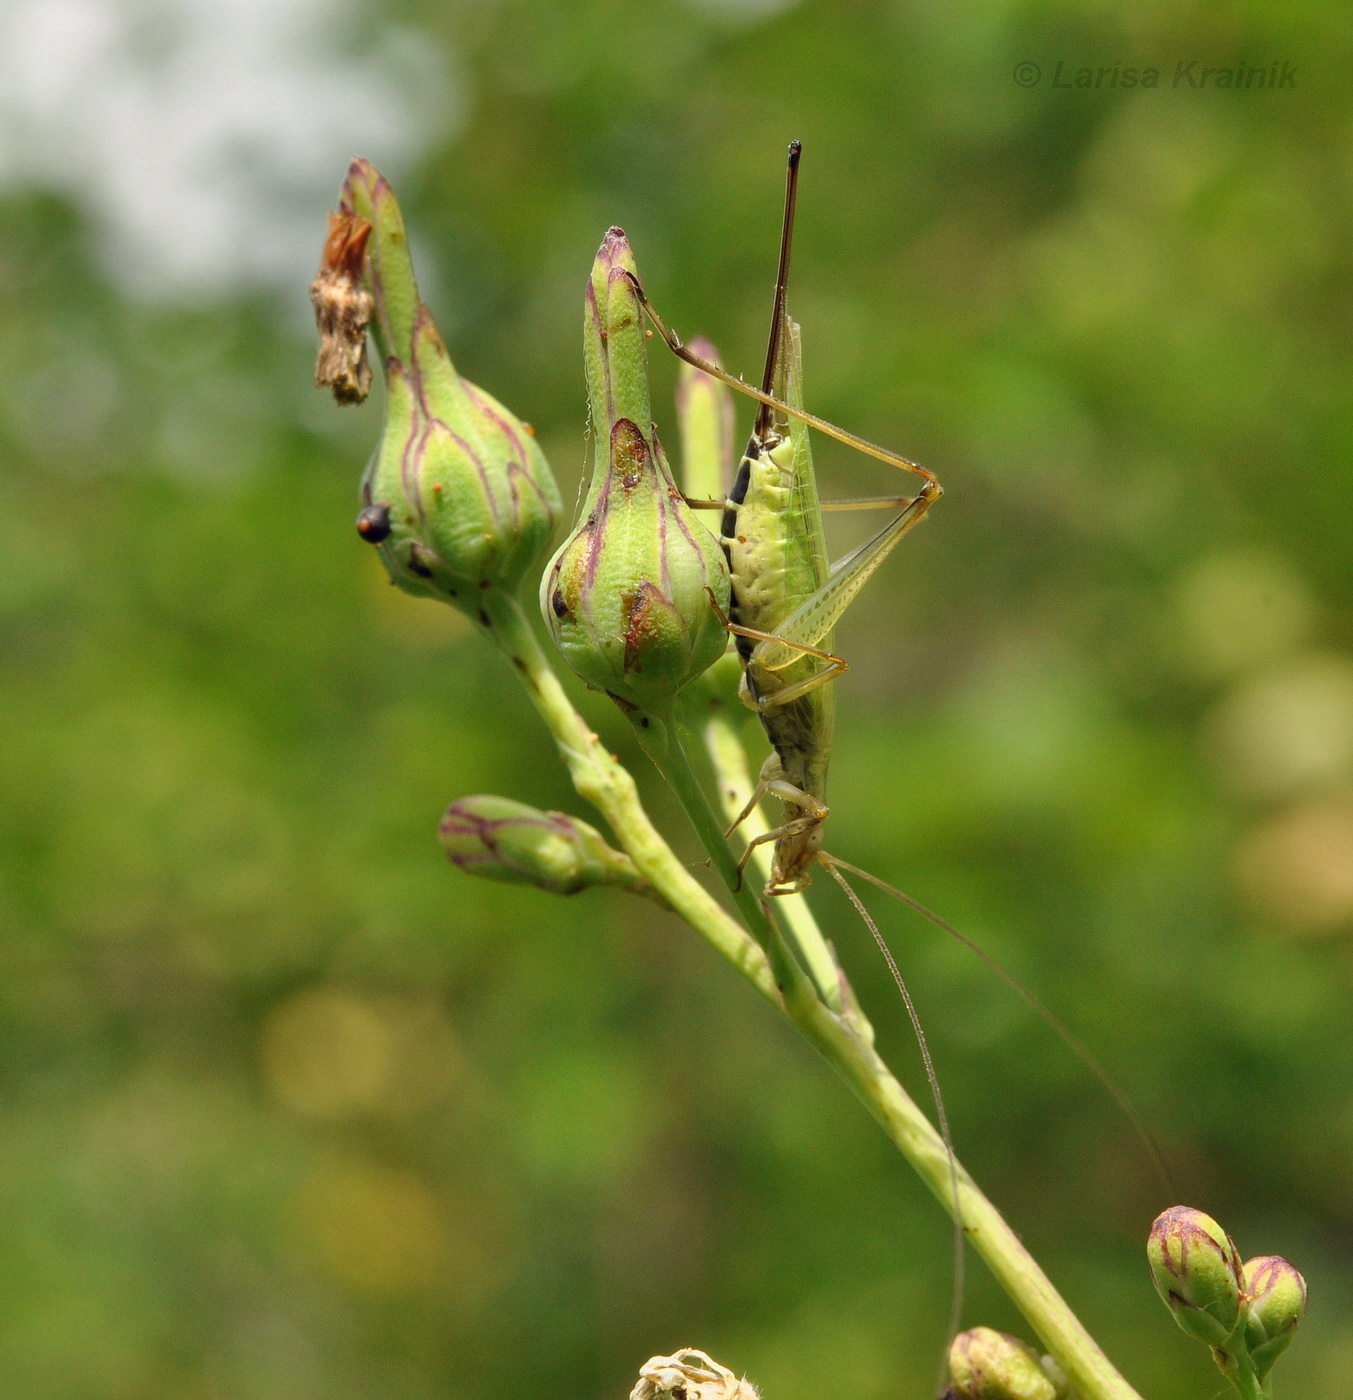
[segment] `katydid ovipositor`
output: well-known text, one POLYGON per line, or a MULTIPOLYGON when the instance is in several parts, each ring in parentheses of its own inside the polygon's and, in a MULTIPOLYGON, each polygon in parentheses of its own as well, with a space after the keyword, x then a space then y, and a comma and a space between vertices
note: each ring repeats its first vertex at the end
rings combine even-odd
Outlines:
POLYGON ((767 794, 784 802, 784 822, 747 845, 743 867, 756 845, 773 840, 776 848, 766 895, 794 894, 810 883, 809 868, 819 858, 826 816, 825 785, 834 728, 834 695, 829 683, 847 670, 847 662, 831 651, 834 627, 867 580, 942 493, 931 472, 802 410, 800 333, 785 309, 794 217, 800 144, 790 146, 780 253, 766 362, 760 391, 689 350, 662 321, 635 281, 639 301, 670 348, 684 361, 759 401, 757 419, 723 511, 721 535, 733 585, 728 624, 744 666, 744 697, 758 713, 773 749, 743 817, 767 794), (808 436, 809 426, 923 479, 917 496, 821 504, 818 499, 808 436), (829 566, 821 510, 889 507, 901 511, 877 536, 829 566))

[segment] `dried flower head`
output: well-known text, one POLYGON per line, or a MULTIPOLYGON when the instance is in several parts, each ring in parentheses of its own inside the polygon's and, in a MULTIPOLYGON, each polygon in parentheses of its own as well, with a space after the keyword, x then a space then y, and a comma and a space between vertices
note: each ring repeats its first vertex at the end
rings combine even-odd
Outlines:
POLYGON ((641 1369, 639 1379, 631 1392, 630 1400, 760 1400, 759 1390, 744 1378, 740 1379, 705 1353, 692 1348, 684 1348, 670 1356, 654 1356, 641 1369))
POLYGON ((373 225, 349 211, 331 212, 319 273, 309 289, 320 339, 315 375, 317 387, 330 388, 338 404, 361 403, 368 395, 373 380, 367 350, 367 333, 374 305, 373 296, 363 283, 363 264, 373 225))

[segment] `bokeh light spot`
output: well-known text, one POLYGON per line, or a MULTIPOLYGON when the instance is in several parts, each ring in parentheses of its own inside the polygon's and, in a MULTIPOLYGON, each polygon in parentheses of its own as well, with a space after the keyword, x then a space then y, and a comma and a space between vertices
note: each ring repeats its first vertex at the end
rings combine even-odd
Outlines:
POLYGON ((333 1118, 356 1109, 375 1108, 390 1080, 393 1055, 388 1031, 374 1008, 353 995, 338 989, 321 988, 300 992, 276 1008, 265 1023, 260 1051, 269 1086, 282 1103, 302 1115, 333 1118))
POLYGON ((1329 787, 1353 776, 1353 661, 1341 654, 1307 655, 1244 682, 1222 700, 1208 721, 1206 740, 1220 778, 1238 794, 1258 798, 1280 798, 1329 787))
POLYGON ((1175 633, 1191 668, 1206 676, 1228 676, 1274 658, 1307 641, 1315 612, 1312 600, 1300 576, 1282 558, 1256 550, 1222 553, 1205 558, 1184 575, 1176 590, 1175 633))
POLYGON ((447 1232, 443 1209, 427 1185, 410 1171, 363 1164, 348 1164, 321 1169, 303 1183, 297 1209, 303 1244, 315 1263, 340 1282, 364 1291, 390 1293, 425 1287, 435 1280, 447 1254, 447 1232))
POLYGON ((1236 862, 1237 877, 1244 894, 1257 909, 1295 932, 1328 933, 1353 924, 1353 794, 1344 793, 1307 801, 1279 813, 1252 831, 1238 846, 1236 862))

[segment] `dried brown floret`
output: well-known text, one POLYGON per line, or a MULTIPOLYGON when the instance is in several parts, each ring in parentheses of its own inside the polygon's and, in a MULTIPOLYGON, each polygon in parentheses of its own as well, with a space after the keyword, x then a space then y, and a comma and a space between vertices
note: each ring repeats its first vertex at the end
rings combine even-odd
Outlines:
POLYGON ((330 388, 338 404, 361 403, 368 395, 373 377, 367 354, 367 331, 374 305, 371 293, 362 284, 362 272, 367 243, 372 231, 371 223, 350 213, 331 213, 320 269, 310 289, 320 341, 315 374, 317 387, 330 388))

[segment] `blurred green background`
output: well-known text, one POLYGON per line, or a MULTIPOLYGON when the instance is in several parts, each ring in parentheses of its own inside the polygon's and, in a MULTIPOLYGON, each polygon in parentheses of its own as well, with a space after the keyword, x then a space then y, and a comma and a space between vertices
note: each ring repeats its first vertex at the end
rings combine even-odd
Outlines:
MULTIPOLYGON (((370 0, 325 37, 354 66, 397 39, 442 85, 399 145, 337 78, 322 95, 348 121, 291 211, 304 234, 304 270, 273 281, 175 234, 191 276, 166 289, 123 273, 176 203, 121 150, 134 235, 76 179, 13 168, 0 198, 0 628, 0 1388, 8 1400, 470 1400, 623 1396, 648 1355, 698 1344, 781 1400, 929 1395, 947 1306, 949 1233, 938 1209, 841 1085, 684 926, 618 894, 559 899, 467 879, 443 860, 434 833, 446 802, 479 790, 584 812, 501 660, 446 609, 397 594, 352 528, 358 475, 380 424, 378 404, 341 412, 312 388, 306 281, 352 144, 395 175, 429 297, 460 368, 533 422, 571 500, 582 459, 581 291, 604 228, 626 227, 654 298, 681 332, 713 335, 731 366, 756 371, 768 312, 786 140, 806 143, 792 307, 803 324, 811 406, 934 467, 949 493, 847 619, 831 847, 931 903, 992 949, 1095 1049, 1162 1136, 1185 1200, 1219 1215, 1246 1254, 1286 1253, 1311 1283, 1309 1320, 1278 1372, 1279 1395, 1335 1400, 1353 1393, 1353 471, 1353 113, 1351 13, 1331 4, 760 3, 370 0), (1177 61, 1295 65, 1293 89, 1173 89, 1177 61), (1159 65, 1158 91, 1053 89, 1055 66, 1159 65)), ((1170 1201, 1118 1112, 1048 1030, 975 960, 904 911, 875 900, 930 1031, 960 1153, 1127 1375, 1152 1400, 1214 1395, 1221 1380, 1153 1297, 1141 1253, 1148 1222, 1170 1201)), ((875 952, 821 880, 813 898, 906 1082, 924 1088, 901 1010, 875 952)), ((578 697, 693 860, 680 820, 605 704, 578 697)), ((888 470, 828 444, 818 458, 829 495, 897 490, 888 470)), ((964 1322, 1026 1329, 976 1262, 964 1322)), ((263 5, 217 5, 225 47, 262 22, 263 5)), ((257 123, 281 142, 321 110, 298 88, 296 122, 257 123)), ((654 352, 658 403, 670 403, 673 368, 654 352)), ((216 88, 202 80, 184 110, 210 110, 216 88)), ((255 207, 229 205, 251 240, 255 207)), ((834 522, 841 549, 866 526, 834 522)))

